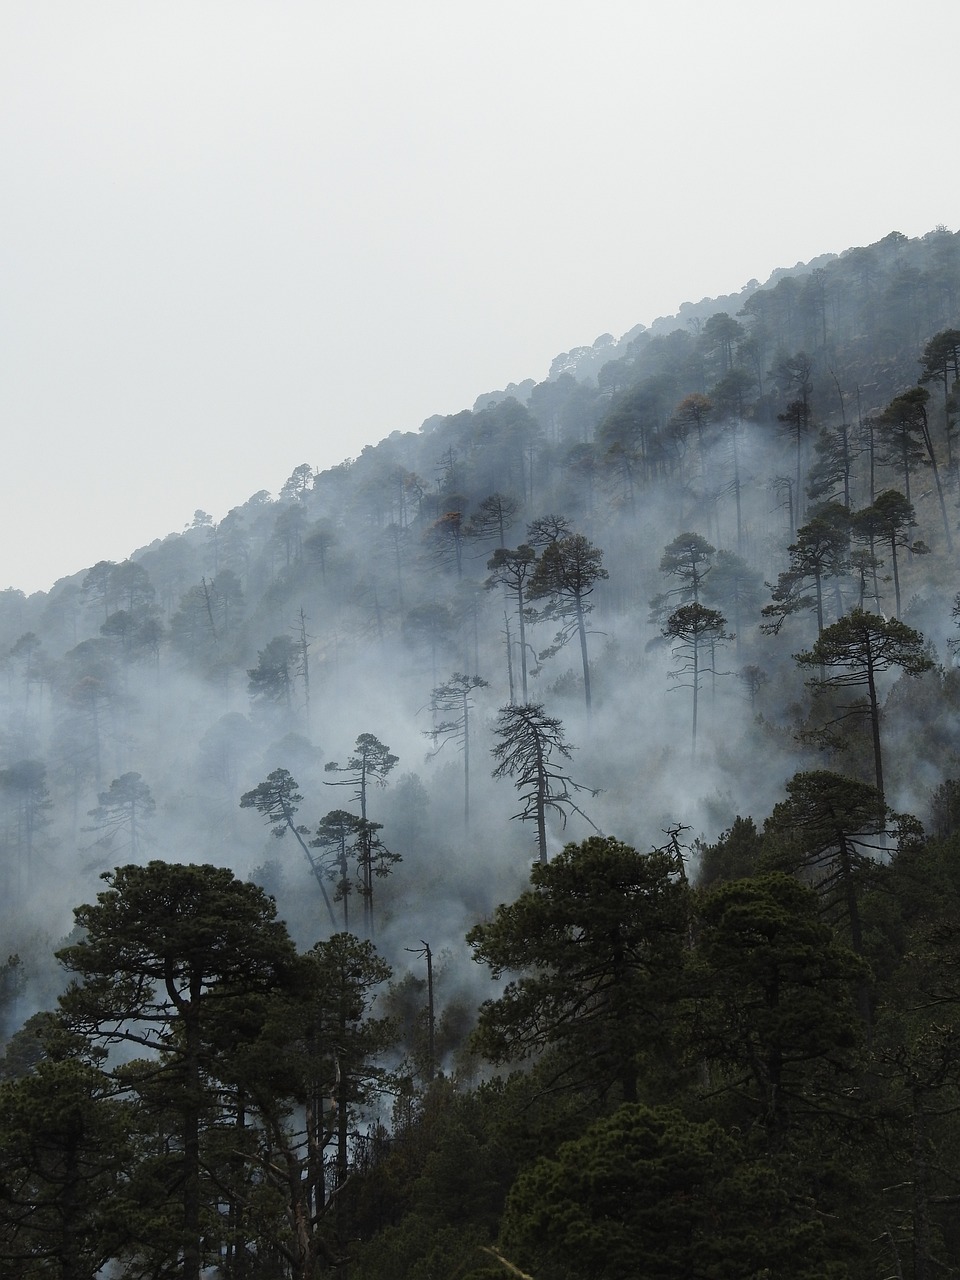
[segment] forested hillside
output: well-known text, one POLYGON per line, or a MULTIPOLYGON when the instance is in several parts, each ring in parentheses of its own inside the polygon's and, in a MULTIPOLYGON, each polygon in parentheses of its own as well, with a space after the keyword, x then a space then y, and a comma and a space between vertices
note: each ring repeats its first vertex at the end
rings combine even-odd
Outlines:
POLYGON ((327 472, 297 464, 278 497, 261 491, 217 522, 198 510, 190 528, 33 595, 0 591, 0 903, 4 965, 0 987, 0 1271, 23 1277, 163 1276, 412 1278, 863 1277, 960 1276, 960 968, 960 677, 958 385, 960 381, 960 236, 941 227, 916 241, 896 233, 656 322, 557 356, 548 377, 480 396, 473 408, 390 436, 327 472))

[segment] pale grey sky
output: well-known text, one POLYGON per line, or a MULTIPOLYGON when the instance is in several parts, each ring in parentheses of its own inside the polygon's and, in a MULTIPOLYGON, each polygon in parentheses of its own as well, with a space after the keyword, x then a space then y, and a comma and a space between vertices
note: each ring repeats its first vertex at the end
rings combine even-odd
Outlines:
POLYGON ((423 418, 472 406, 477 394, 529 377, 543 379, 555 354, 676 310, 682 302, 732 291, 780 266, 876 240, 894 229, 915 237, 942 223, 957 230, 959 182, 951 140, 956 1, 829 0, 791 6, 754 1, 494 0, 468 6, 452 0, 142 0, 0 0, 0 415, 5 449, 0 514, 0 585, 46 590, 57 578, 181 528, 201 506, 218 518, 262 487, 274 493, 299 462, 330 467, 395 430, 417 430, 423 418))

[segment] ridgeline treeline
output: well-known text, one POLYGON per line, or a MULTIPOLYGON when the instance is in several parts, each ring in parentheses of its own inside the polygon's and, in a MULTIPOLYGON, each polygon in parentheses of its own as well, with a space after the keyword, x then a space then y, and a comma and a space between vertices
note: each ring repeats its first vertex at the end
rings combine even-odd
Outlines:
POLYGON ((926 1280, 960 1273, 960 759, 960 452, 960 236, 941 227, 914 241, 899 234, 807 265, 556 358, 547 379, 481 395, 472 409, 393 434, 332 470, 297 465, 277 497, 261 491, 217 522, 199 510, 188 529, 35 594, 0 591, 0 1037, 0 1272, 19 1277, 265 1280, 495 1280, 662 1280, 926 1280))

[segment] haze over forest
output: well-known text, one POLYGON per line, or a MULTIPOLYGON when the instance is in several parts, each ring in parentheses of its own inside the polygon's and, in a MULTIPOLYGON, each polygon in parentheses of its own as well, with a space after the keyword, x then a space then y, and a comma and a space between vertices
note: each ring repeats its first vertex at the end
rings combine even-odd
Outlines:
MULTIPOLYGON (((960 367, 960 234, 940 227, 826 255, 616 336, 607 332, 556 357, 547 376, 478 392, 473 408, 394 433, 327 470, 295 457, 279 494, 261 490, 217 520, 199 508, 188 528, 59 580, 50 592, 1 591, 0 880, 6 1038, 58 999, 67 978, 52 953, 67 942, 73 973, 85 962, 71 912, 122 880, 114 869, 186 864, 219 868, 266 891, 300 953, 345 933, 373 944, 394 975, 369 981, 400 1026, 378 1060, 397 1073, 389 1093, 366 1083, 350 1101, 350 1224, 317 1192, 315 1233, 326 1242, 296 1271, 282 1225, 268 1275, 500 1276, 494 1246, 539 1277, 630 1274, 635 1228, 613 1270, 601 1271, 587 1244, 565 1272, 531 1206, 538 1169, 564 1170, 563 1140, 600 1141, 621 1105, 672 1110, 675 1150, 710 1163, 682 1124, 710 1126, 710 1150, 727 1172, 776 1168, 786 1232, 815 1242, 789 1259, 728 1221, 741 1187, 717 1211, 737 1245, 713 1276, 859 1276, 906 1275, 957 1274, 959 1237, 947 1209, 959 1178, 952 1116, 929 1140, 936 1161, 898 1197, 883 1192, 931 1095, 894 1079, 893 1063, 943 1050, 937 1106, 958 1100, 960 1014, 950 993, 935 1025, 903 1028, 899 983, 924 985, 907 961, 921 938, 945 966, 956 965, 956 943, 940 939, 938 907, 916 886, 939 876, 945 913, 959 894, 960 748, 957 395, 960 367), (639 1036, 574 1081, 576 1105, 524 1096, 536 1074, 482 1095, 516 1028, 476 1009, 504 992, 499 978, 552 962, 510 951, 495 913, 582 848, 601 877, 621 844, 646 856, 664 895, 762 893, 770 918, 789 919, 835 984, 816 1013, 827 1047, 808 1034, 782 1081, 723 1058, 720 1005, 745 977, 721 948, 720 897, 676 909, 677 970, 695 964, 718 1004, 691 1014, 691 986, 639 1036), (452 1151, 468 1129, 485 1182, 473 1208, 446 1203, 428 1150, 452 1151), (437 992, 436 1036, 424 1049, 424 956, 429 949, 437 992), (831 786, 839 798, 811 845, 795 834, 831 786), (402 1134, 423 1196, 410 1204, 394 1168, 402 1134), (816 1223, 804 1205, 841 1219, 854 1201, 864 1204, 864 1231, 816 1223), (691 1049, 678 1009, 712 1026, 691 1049), (511 1113, 485 1130, 471 1107, 511 1113), (532 741, 550 764, 530 779, 532 741), (383 1126, 380 1157, 369 1153, 373 1120, 383 1126), (813 1168, 836 1106, 829 1154, 813 1168), (423 1237, 440 1242, 434 1272, 423 1237)), ((563 1075, 582 1047, 547 1036, 532 1057, 563 1075)), ((335 1188, 345 1185, 347 1131, 328 1134, 335 1188)), ((250 1275, 235 1237, 218 1252, 223 1275, 250 1275)), ((142 1245, 111 1239, 101 1259, 142 1259, 142 1245)), ((741 1031, 750 1012, 725 1012, 741 1031)))
POLYGON ((916 25, 893 0, 874 0, 871 23, 856 6, 808 0, 803 19, 788 26, 772 5, 737 0, 737 20, 704 0, 685 7, 606 0, 588 14, 575 0, 461 11, 437 0, 351 5, 170 0, 159 10, 116 0, 8 0, 0 7, 0 166, 8 176, 1 215, 0 416, 7 450, 0 485, 0 586, 48 590, 56 579, 102 559, 118 560, 169 529, 181 530, 200 505, 218 520, 260 487, 275 493, 300 460, 325 470, 396 429, 415 431, 429 413, 455 413, 485 389, 529 377, 542 381, 554 354, 674 312, 682 301, 736 291, 776 268, 879 239, 893 227, 914 238, 943 220, 953 225, 955 176, 942 165, 942 142, 932 122, 952 109, 949 77, 912 71, 909 93, 889 92, 905 70, 931 67, 931 31, 950 31, 955 20, 950 0, 929 0, 916 25), (27 479, 44 455, 42 504, 27 479))

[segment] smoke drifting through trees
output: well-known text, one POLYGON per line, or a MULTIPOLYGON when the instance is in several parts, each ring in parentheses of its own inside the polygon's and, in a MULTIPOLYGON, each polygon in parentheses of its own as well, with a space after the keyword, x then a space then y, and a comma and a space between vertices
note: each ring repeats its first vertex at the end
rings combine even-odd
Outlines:
MULTIPOLYGON (((70 907, 96 898, 99 874, 119 862, 228 867, 270 893, 302 954, 349 925, 401 969, 425 937, 436 960, 437 1025, 429 1072, 450 1076, 481 993, 479 970, 466 964, 465 933, 525 892, 532 860, 540 873, 565 838, 584 841, 594 825, 631 849, 655 848, 678 825, 746 867, 754 850, 743 823, 776 814, 789 780, 827 770, 875 793, 878 828, 882 806, 925 815, 929 795, 960 773, 956 673, 938 665, 957 629, 946 604, 960 589, 947 541, 957 502, 953 446, 953 310, 960 286, 956 238, 939 232, 917 245, 891 239, 824 266, 825 279, 787 276, 682 328, 636 331, 620 343, 568 353, 546 383, 480 397, 479 407, 388 438, 321 475, 298 465, 277 502, 260 492, 216 523, 206 518, 115 566, 104 562, 42 597, 0 591, 0 639, 5 660, 0 815, 9 955, 8 1026, 53 1002, 61 979, 47 957, 70 927, 70 907), (949 393, 922 402, 948 516, 946 527, 925 439, 901 402, 920 374, 949 382, 949 393), (868 616, 872 641, 907 636, 885 672, 863 645, 854 655, 843 635, 868 616), (426 763, 421 712, 431 688, 447 749, 426 763), (908 289, 901 269, 911 264, 932 286, 908 289), (669 695, 671 667, 687 690, 669 695)), ((711 972, 755 981, 730 949, 736 912, 763 919, 785 910, 797 935, 823 942, 815 906, 776 879, 727 896, 710 921, 711 972)), ((852 925, 862 869, 843 842, 868 835, 855 823, 822 847, 852 925)), ((732 1071, 747 1059, 754 1027, 728 1039, 714 1006, 706 1061, 732 1071)), ((768 1073, 755 1086, 779 1142, 797 1120, 778 1100, 795 1079, 768 1073)), ((314 1141, 328 1143, 343 1171, 343 1132, 315 1113, 314 1141)), ((408 986, 409 1018, 413 1043, 427 996, 408 986)), ((831 951, 836 981, 859 980, 856 962, 831 951)), ((313 1208, 323 1193, 317 1167, 302 1179, 313 1208)), ((336 1064, 329 1057, 314 1094, 336 1086, 336 1064)), ((630 1069, 619 1058, 612 1077, 628 1092, 630 1069)), ((837 1064, 849 1045, 837 1029, 837 1064)))

